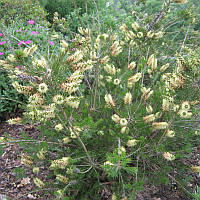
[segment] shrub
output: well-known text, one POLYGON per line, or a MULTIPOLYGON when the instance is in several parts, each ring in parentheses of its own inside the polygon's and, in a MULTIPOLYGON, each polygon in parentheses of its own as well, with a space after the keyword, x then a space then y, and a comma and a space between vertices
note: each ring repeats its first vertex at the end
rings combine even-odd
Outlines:
POLYGON ((12 23, 18 22, 20 20, 29 21, 27 20, 33 19, 37 22, 41 22, 45 21, 46 14, 42 8, 41 7, 38 1, 28 0, 0 0, 0 19, 1 24, 5 24, 8 25, 12 23))
MULTIPOLYGON (((146 180, 152 183, 169 183, 169 173, 175 170, 180 173, 180 177, 183 181, 182 173, 188 166, 183 165, 182 158, 193 149, 194 141, 199 142, 199 127, 195 126, 196 115, 199 111, 195 108, 198 103, 198 87, 193 87, 193 93, 186 95, 185 91, 193 84, 191 79, 198 76, 199 67, 198 50, 184 47, 175 55, 166 57, 162 49, 167 46, 167 42, 160 47, 165 33, 153 25, 149 31, 149 23, 138 18, 138 20, 128 20, 115 31, 99 34, 91 30, 79 28, 79 34, 71 41, 61 40, 55 51, 43 55, 37 54, 36 46, 28 47, 22 55, 24 70, 13 74, 13 86, 19 92, 27 96, 28 102, 23 120, 39 124, 42 143, 35 143, 26 149, 28 155, 22 155, 22 163, 32 168, 36 174, 34 182, 39 188, 49 186, 48 182, 39 179, 39 169, 43 165, 48 166, 53 179, 51 187, 58 188, 56 194, 58 199, 99 199, 99 193, 108 187, 113 199, 129 198, 133 199, 136 191, 141 190, 146 180), (23 85, 16 81, 20 76, 23 80, 23 85)), ((12 72, 17 60, 6 59, 0 63, 5 69, 12 72)), ((10 124, 22 123, 22 118, 8 120, 10 124)))

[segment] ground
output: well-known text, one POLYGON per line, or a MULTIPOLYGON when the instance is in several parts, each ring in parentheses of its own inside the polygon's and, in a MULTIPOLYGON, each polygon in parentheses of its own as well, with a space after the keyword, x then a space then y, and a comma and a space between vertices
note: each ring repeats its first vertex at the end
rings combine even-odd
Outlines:
MULTIPOLYGON (((31 169, 27 168, 21 162, 21 156, 23 149, 16 143, 5 143, 3 150, 0 154, 0 200, 4 200, 6 196, 12 199, 17 200, 23 200, 34 199, 43 200, 54 199, 53 193, 50 189, 46 189, 39 191, 36 187, 33 182, 33 177, 35 177, 31 169), (25 169, 25 170, 19 171, 18 168, 25 169)), ((156 186, 156 187, 150 184, 145 186, 145 191, 136 193, 136 200, 192 200, 193 198, 188 196, 184 190, 179 185, 174 178, 176 176, 176 172, 173 174, 169 174, 170 179, 173 184, 172 186, 162 185, 156 186)), ((34 140, 38 138, 39 132, 35 126, 25 125, 9 125, 5 121, 0 124, 0 137, 5 137, 8 133, 14 140, 22 140, 21 136, 21 132, 23 131, 34 140)), ((200 149, 198 146, 185 161, 183 160, 184 164, 189 166, 200 165, 200 149)), ((190 190, 195 193, 197 186, 200 186, 200 177, 197 173, 187 172, 184 176, 192 176, 192 180, 188 183, 188 187, 192 189, 190 190)), ((110 200, 112 193, 109 188, 109 185, 105 185, 99 195, 99 200, 110 200)), ((47 169, 43 168, 40 172, 39 177, 44 181, 47 173, 47 169)))

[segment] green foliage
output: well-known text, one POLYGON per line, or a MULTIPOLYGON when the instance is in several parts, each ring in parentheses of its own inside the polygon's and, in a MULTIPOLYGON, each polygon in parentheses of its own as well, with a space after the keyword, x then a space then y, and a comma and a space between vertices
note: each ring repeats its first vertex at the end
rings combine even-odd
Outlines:
POLYGON ((15 111, 21 106, 22 102, 25 102, 25 100, 24 96, 19 94, 11 85, 11 83, 12 83, 5 70, 0 70, 0 122, 6 119, 10 113, 15 111))
POLYGON ((20 20, 28 21, 29 20, 34 19, 38 24, 38 22, 43 23, 43 21, 45 21, 46 14, 42 8, 37 0, 0 0, 0 22, 7 25, 18 22, 20 20))
MULTIPOLYGON (((195 122, 199 111, 196 107, 199 99, 199 87, 194 88, 192 79, 199 77, 199 48, 194 48, 198 44, 193 44, 193 40, 187 39, 187 31, 191 26, 193 15, 186 16, 187 9, 180 7, 180 16, 184 17, 185 37, 180 37, 177 42, 170 41, 171 30, 166 34, 166 28, 173 17, 167 8, 160 21, 155 21, 156 15, 148 14, 148 1, 137 1, 136 4, 124 4, 120 1, 116 6, 125 12, 116 20, 115 7, 110 7, 100 10, 98 21, 89 21, 89 30, 83 27, 78 29, 78 34, 74 35, 73 40, 69 40, 61 35, 54 40, 55 44, 46 48, 45 43, 48 38, 52 38, 52 29, 45 29, 47 35, 40 40, 33 40, 39 47, 13 45, 13 56, 6 57, 2 64, 5 70, 12 74, 13 86, 19 93, 23 93, 28 99, 24 120, 39 125, 40 133, 40 142, 29 145, 25 145, 26 151, 31 156, 23 156, 22 163, 30 167, 48 166, 52 183, 44 183, 36 177, 34 181, 37 187, 45 187, 59 188, 56 193, 58 199, 100 199, 99 195, 108 183, 113 196, 120 199, 125 196, 133 200, 136 190, 142 190, 147 180, 153 184, 170 184, 169 173, 176 170, 178 174, 177 176, 184 184, 185 178, 182 173, 189 168, 182 161, 185 155, 192 151, 194 145, 194 141, 199 142, 199 126, 195 122), (17 71, 12 66, 23 65, 23 70, 17 71), (109 16, 102 17, 106 10, 110 11, 109 16), (135 11, 131 13, 132 9, 131 5, 136 6, 135 11), (19 74, 24 84, 18 82, 19 74)), ((26 36, 22 33, 20 40, 24 40, 26 36)), ((17 123, 14 118, 8 123, 17 123)), ((95 15, 90 15, 91 20, 95 15)))

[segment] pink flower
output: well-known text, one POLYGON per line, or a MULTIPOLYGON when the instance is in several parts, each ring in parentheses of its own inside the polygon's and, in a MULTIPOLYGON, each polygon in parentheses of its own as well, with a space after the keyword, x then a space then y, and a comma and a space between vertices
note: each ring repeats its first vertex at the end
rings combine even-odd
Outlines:
POLYGON ((31 40, 27 40, 29 41, 25 41, 25 44, 31 44, 31 40))
POLYGON ((75 48, 72 48, 72 51, 75 51, 75 48))
POLYGON ((21 27, 20 29, 16 30, 16 32, 18 32, 22 31, 21 27))
POLYGON ((4 36, 2 35, 4 34, 0 33, 0 37, 4 36))
POLYGON ((28 23, 32 25, 35 23, 34 20, 29 20, 28 23))
POLYGON ((0 55, 4 55, 4 53, 2 52, 0 52, 0 55))
POLYGON ((39 35, 39 32, 33 31, 32 30, 31 37, 33 34, 35 38, 37 35, 38 33, 39 35))
POLYGON ((3 45, 7 42, 5 41, 1 42, 0 41, 0 45, 3 45))
POLYGON ((22 42, 21 40, 18 44, 18 46, 20 46, 25 43, 24 40, 22 42))
POLYGON ((20 66, 16 66, 16 68, 21 69, 21 67, 20 66))
POLYGON ((52 41, 49 42, 50 46, 54 46, 54 42, 52 41))
POLYGON ((74 42, 76 40, 74 38, 70 41, 74 42))

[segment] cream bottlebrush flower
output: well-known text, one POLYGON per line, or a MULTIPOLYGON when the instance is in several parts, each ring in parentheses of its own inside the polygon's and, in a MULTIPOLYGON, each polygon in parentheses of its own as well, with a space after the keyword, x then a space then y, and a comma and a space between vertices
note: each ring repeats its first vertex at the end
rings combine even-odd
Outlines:
POLYGON ((132 96, 130 92, 126 93, 126 94, 124 98, 124 103, 127 104, 131 104, 132 98, 132 96))
POLYGON ((120 132, 123 134, 126 132, 127 128, 125 125, 124 127, 122 127, 120 132))
POLYGON ((148 38, 152 38, 154 36, 154 32, 153 31, 149 31, 148 33, 147 31, 147 36, 148 38))
POLYGON ((171 161, 175 160, 175 155, 172 154, 168 152, 164 152, 163 155, 163 156, 166 160, 171 161))
POLYGON ((139 26, 137 22, 133 22, 131 25, 134 30, 137 31, 139 28, 139 26))
POLYGON ((9 119, 8 122, 7 120, 8 124, 12 125, 15 124, 20 124, 22 120, 20 117, 16 117, 18 118, 9 119))
POLYGON ((112 117, 112 119, 115 123, 119 123, 121 118, 116 114, 115 114, 113 115, 112 115, 111 119, 112 117))
POLYGON ((13 54, 9 54, 8 56, 8 60, 12 62, 15 62, 16 60, 13 54))
POLYGON ((40 188, 44 187, 45 183, 44 185, 44 181, 43 183, 39 178, 34 178, 33 180, 36 186, 40 188))
POLYGON ((200 166, 193 166, 192 165, 191 170, 196 173, 200 173, 200 166))
POLYGON ((156 119, 154 114, 153 114, 143 117, 144 122, 147 123, 152 122, 156 119))
POLYGON ((114 79, 113 84, 115 85, 119 85, 120 84, 120 80, 118 79, 114 79))
POLYGON ((112 56, 116 56, 120 54, 122 52, 122 48, 119 43, 119 41, 115 41, 112 45, 110 49, 111 53, 112 56))
POLYGON ((129 84, 130 83, 134 83, 138 82, 141 78, 142 77, 142 73, 138 73, 134 75, 128 79, 129 84))
POLYGON ((35 94, 33 95, 31 95, 28 100, 28 102, 31 104, 35 104, 33 105, 38 104, 39 100, 39 95, 35 94))
POLYGON ((181 106, 182 110, 189 110, 190 108, 190 103, 187 101, 186 101, 182 103, 181 106))
POLYGON ((67 184, 68 182, 68 178, 67 177, 60 174, 57 174, 56 176, 56 180, 57 180, 63 183, 67 184))
POLYGON ((164 34, 162 31, 158 31, 160 32, 155 33, 155 37, 158 38, 162 38, 164 34))
POLYGON ((111 94, 106 94, 105 97, 104 97, 107 104, 113 106, 114 108, 115 104, 112 98, 111 94))
POLYGON ((46 93, 48 91, 48 87, 45 83, 41 83, 40 85, 39 83, 38 90, 40 93, 46 93))
POLYGON ((33 171, 34 174, 38 174, 39 172, 39 167, 35 167, 34 166, 33 171))
POLYGON ((69 128, 71 136, 71 138, 77 138, 77 134, 78 136, 79 134, 82 130, 80 127, 76 126, 74 126, 72 130, 72 128, 69 128))
POLYGON ((23 154, 22 153, 21 163, 28 167, 32 167, 33 163, 33 158, 27 155, 23 154))
POLYGON ((137 145, 138 141, 139 140, 133 139, 129 140, 128 139, 127 145, 128 147, 132 147, 136 145, 137 145))
POLYGON ((146 108, 147 113, 150 114, 153 112, 153 109, 151 105, 147 105, 146 108))
POLYGON ((68 48, 69 44, 64 40, 61 40, 60 45, 61 43, 62 48, 68 48))
POLYGON ((160 72, 164 72, 169 66, 169 63, 166 64, 162 66, 161 65, 160 72))
POLYGON ((63 128, 62 124, 58 124, 55 126, 55 130, 59 132, 59 131, 63 130, 63 128))
POLYGON ((191 118, 192 116, 192 112, 190 112, 187 110, 181 109, 181 111, 180 109, 178 113, 181 118, 191 118))
POLYGON ((137 35, 138 38, 142 38, 144 36, 142 32, 138 32, 137 35))
POLYGON ((37 49, 37 45, 34 44, 34 45, 27 50, 27 54, 28 56, 33 55, 33 54, 37 49))
POLYGON ((169 125, 168 124, 167 122, 156 122, 152 123, 152 128, 155 130, 167 129, 169 125))
POLYGON ((69 157, 64 157, 61 159, 55 160, 51 162, 50 169, 65 169, 69 162, 70 157, 69 159, 69 157))
POLYGON ((45 152, 43 148, 42 150, 41 150, 36 154, 37 156, 40 160, 44 160, 45 158, 46 150, 45 152))
POLYGON ((148 59, 147 64, 149 67, 151 65, 155 56, 153 53, 148 59))
POLYGON ((169 98, 163 99, 162 104, 162 110, 165 111, 170 111, 170 110, 173 106, 174 105, 173 102, 174 101, 172 97, 167 97, 169 98))
POLYGON ((63 104, 64 102, 64 97, 61 95, 57 95, 53 97, 53 102, 59 105, 63 104))
POLYGON ((125 118, 121 118, 120 120, 120 124, 122 128, 123 127, 127 126, 128 122, 125 118))
POLYGON ((118 152, 119 156, 120 155, 124 152, 126 152, 126 149, 122 146, 121 146, 118 152))
POLYGON ((62 140, 64 144, 67 144, 72 140, 68 137, 64 137, 66 138, 62 138, 64 139, 62 140))
POLYGON ((132 62, 128 65, 128 69, 131 70, 135 68, 136 67, 136 63, 134 61, 132 62))
POLYGON ((80 98, 78 97, 72 96, 70 96, 66 98, 65 101, 66 105, 71 106, 69 107, 76 108, 76 110, 79 106, 80 102, 80 98))
POLYGON ((101 64, 105 64, 109 62, 110 59, 109 56, 104 56, 106 57, 103 57, 100 61, 101 64))
POLYGON ((114 164, 109 161, 105 161, 107 162, 104 162, 104 166, 109 165, 109 166, 113 166, 114 164))
POLYGON ((112 82, 112 77, 110 76, 106 76, 106 80, 108 83, 112 82))
POLYGON ((175 136, 175 132, 173 130, 169 130, 169 128, 166 133, 166 136, 170 138, 174 137, 175 136))
POLYGON ((104 70, 108 73, 112 75, 115 75, 116 73, 116 67, 115 69, 114 65, 105 64, 107 65, 104 66, 104 70))

